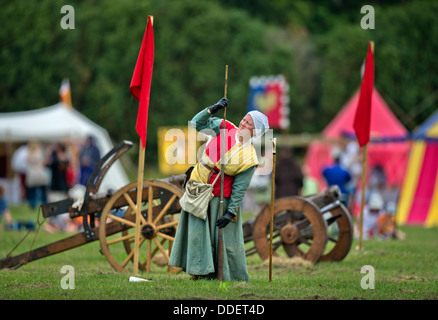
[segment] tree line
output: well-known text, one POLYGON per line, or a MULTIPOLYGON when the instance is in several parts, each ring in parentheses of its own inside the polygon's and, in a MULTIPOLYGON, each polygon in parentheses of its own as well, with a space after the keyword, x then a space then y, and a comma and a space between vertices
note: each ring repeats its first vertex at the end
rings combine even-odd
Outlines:
POLYGON ((375 42, 375 85, 394 112, 409 131, 424 121, 435 109, 438 85, 438 73, 436 61, 438 49, 438 24, 434 23, 438 12, 438 3, 431 1, 367 1, 375 9, 375 29, 362 29, 360 7, 366 3, 351 1, 233 1, 166 0, 154 1, 115 0, 61 1, 54 0, 28 1, 2 1, 0 16, 0 112, 10 112, 42 108, 57 103, 59 86, 63 78, 70 78, 73 105, 79 111, 106 129, 116 143, 124 139, 138 143, 135 125, 138 102, 130 96, 129 86, 139 51, 148 15, 154 15, 155 56, 151 90, 146 161, 155 161, 157 157, 157 127, 186 125, 195 113, 220 99, 224 92, 224 67, 229 64, 228 95, 230 103, 226 116, 232 121, 238 122, 246 111, 250 77, 273 74, 283 74, 290 83, 290 133, 318 133, 325 127, 360 86, 360 68, 365 57, 369 40, 375 42), (75 29, 61 29, 61 7, 66 4, 74 7, 75 29))

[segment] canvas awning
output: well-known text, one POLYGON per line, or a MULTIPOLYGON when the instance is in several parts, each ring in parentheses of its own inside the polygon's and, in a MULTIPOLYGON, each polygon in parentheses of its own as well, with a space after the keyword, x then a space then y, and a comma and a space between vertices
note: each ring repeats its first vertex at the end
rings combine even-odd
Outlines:
MULTIPOLYGON (((66 139, 79 139, 83 140, 89 135, 93 135, 95 139, 102 156, 112 149, 114 146, 106 130, 95 123, 74 109, 62 103, 59 103, 48 107, 29 111, 6 113, 0 113, 0 141, 5 142, 23 142, 31 140, 50 141, 62 141, 66 139)), ((117 160, 110 169, 102 182, 101 186, 99 191, 117 190, 129 183, 126 173, 120 163, 117 160)))

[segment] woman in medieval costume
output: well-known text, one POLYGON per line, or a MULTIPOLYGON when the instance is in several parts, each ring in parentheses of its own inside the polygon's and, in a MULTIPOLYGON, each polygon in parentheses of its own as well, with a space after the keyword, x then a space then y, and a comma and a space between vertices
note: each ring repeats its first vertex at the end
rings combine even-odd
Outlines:
MULTIPOLYGON (((251 111, 243 118, 238 127, 229 121, 225 121, 225 131, 226 141, 225 145, 224 194, 223 214, 221 218, 219 213, 221 181, 219 177, 213 187, 214 196, 210 201, 206 220, 200 219, 189 213, 182 210, 170 258, 169 265, 179 267, 195 279, 199 277, 213 279, 217 277, 218 228, 223 228, 223 267, 222 272, 224 281, 234 280, 243 281, 249 281, 247 269, 242 226, 242 218, 239 212, 240 205, 250 183, 258 162, 256 151, 251 142, 255 138, 261 137, 269 128, 268 119, 264 114, 258 111, 251 111)), ((210 135, 210 139, 207 143, 200 161, 194 166, 190 179, 202 183, 213 183, 221 168, 221 151, 220 153, 222 135, 220 131, 223 127, 223 119, 211 116, 228 105, 227 98, 222 98, 219 102, 199 112, 191 121, 196 130, 210 135)))

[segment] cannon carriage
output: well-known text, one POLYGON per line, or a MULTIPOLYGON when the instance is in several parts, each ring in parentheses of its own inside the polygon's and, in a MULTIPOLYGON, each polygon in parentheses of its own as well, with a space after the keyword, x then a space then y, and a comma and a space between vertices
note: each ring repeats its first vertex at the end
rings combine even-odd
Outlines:
MULTIPOLYGON (((83 199, 67 199, 41 205, 42 214, 46 218, 66 213, 72 218, 82 217, 83 231, 69 237, 15 256, 8 256, 0 260, 0 268, 17 268, 30 262, 87 244, 93 241, 100 241, 101 252, 116 271, 123 272, 129 270, 134 260, 134 242, 136 223, 136 212, 137 182, 133 182, 114 192, 110 191, 103 195, 98 193, 100 184, 113 163, 132 147, 132 142, 123 141, 101 159, 88 181, 83 199)), ((306 197, 291 197, 276 199, 274 206, 274 224, 273 245, 274 255, 279 254, 281 247, 288 257, 298 256, 315 263, 319 261, 340 261, 349 253, 353 238, 353 229, 350 215, 347 209, 339 200, 339 189, 332 187, 321 193, 306 197)), ((150 273, 153 258, 160 253, 168 263, 181 209, 179 201, 183 194, 183 186, 185 175, 177 175, 162 179, 144 179, 143 184, 140 223, 140 250, 139 269, 150 273)), ((255 218, 246 221, 243 225, 243 230, 247 256, 257 253, 263 261, 269 257, 269 238, 270 210, 268 206, 264 206, 255 218)))
MULTIPOLYGON (((274 203, 273 234, 273 250, 275 255, 281 247, 288 257, 300 257, 313 263, 321 261, 341 261, 348 253, 351 247, 353 239, 353 226, 349 211, 339 200, 340 192, 338 187, 332 187, 323 192, 306 197, 293 196, 276 199, 274 203)), ((266 204, 256 217, 243 223, 244 241, 251 244, 246 250, 247 256, 257 253, 263 261, 268 259, 270 250, 269 228, 270 224, 270 207, 266 204)))

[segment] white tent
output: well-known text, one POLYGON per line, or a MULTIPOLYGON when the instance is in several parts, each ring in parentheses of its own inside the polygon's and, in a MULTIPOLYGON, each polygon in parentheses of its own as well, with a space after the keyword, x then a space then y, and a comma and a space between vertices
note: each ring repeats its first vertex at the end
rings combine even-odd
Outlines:
MULTIPOLYGON (((90 120, 74 109, 62 103, 44 108, 29 111, 6 113, 0 113, 0 142, 24 142, 29 140, 52 141, 62 141, 65 139, 69 139, 73 140, 78 139, 84 140, 88 135, 93 135, 95 139, 102 156, 103 156, 114 147, 106 130, 90 120)), ((108 171, 100 187, 99 192, 106 191, 110 189, 117 190, 129 183, 127 176, 119 160, 117 160, 108 171)))

